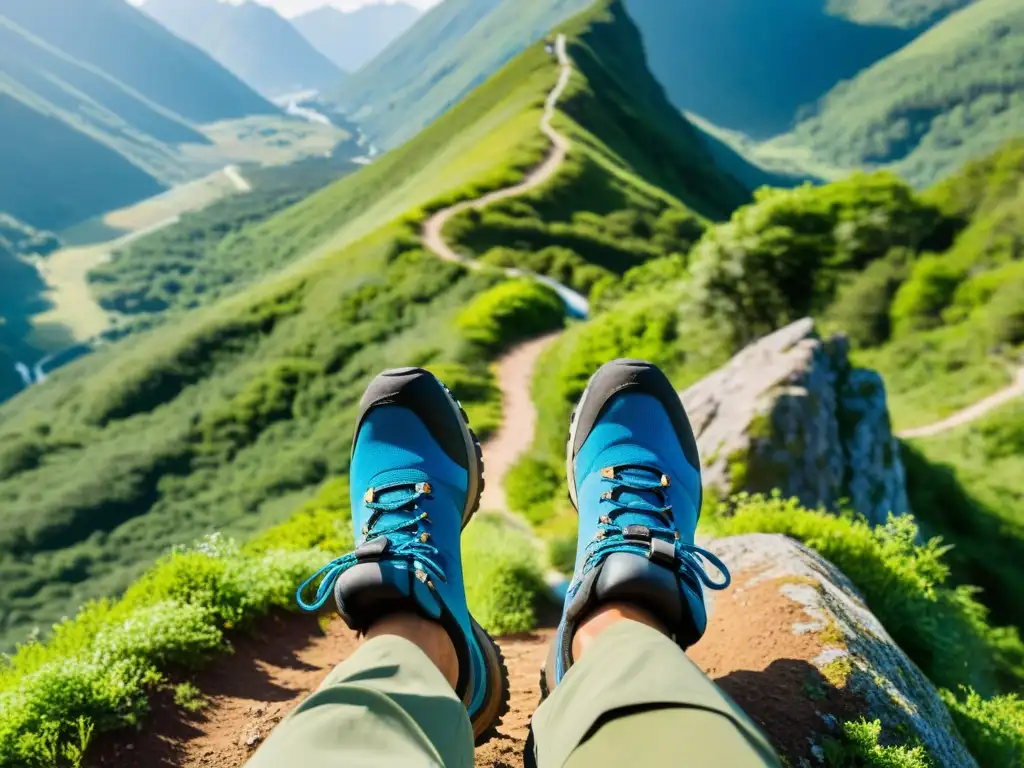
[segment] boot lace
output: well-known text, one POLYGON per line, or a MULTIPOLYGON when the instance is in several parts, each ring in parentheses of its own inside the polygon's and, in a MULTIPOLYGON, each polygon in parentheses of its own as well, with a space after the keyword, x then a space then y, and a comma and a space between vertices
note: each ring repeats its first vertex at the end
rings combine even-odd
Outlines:
POLYGON ((725 590, 731 582, 731 576, 726 566, 716 555, 699 546, 682 542, 674 525, 672 507, 668 503, 669 478, 659 470, 640 465, 627 467, 606 467, 601 472, 602 483, 608 489, 601 493, 600 502, 606 510, 600 518, 597 534, 587 547, 585 562, 580 574, 570 587, 570 594, 575 594, 588 573, 599 566, 612 554, 626 552, 662 560, 667 564, 671 557, 679 575, 693 584, 697 582, 712 590, 725 590), (719 582, 708 576, 701 559, 707 561, 721 572, 723 580, 719 582), (617 521, 625 514, 642 517, 644 524, 623 525, 617 521))
POLYGON ((404 560, 410 563, 418 579, 432 586, 431 577, 445 583, 446 576, 443 568, 438 561, 440 552, 430 543, 430 533, 426 529, 430 523, 427 512, 420 509, 419 500, 430 495, 431 487, 429 482, 397 483, 368 489, 364 497, 364 505, 371 513, 362 531, 363 537, 356 551, 330 561, 303 583, 296 592, 296 601, 302 610, 312 612, 320 610, 331 598, 337 578, 360 561, 360 552, 369 545, 386 539, 384 551, 388 560, 404 560), (384 526, 379 526, 385 515, 394 518, 400 512, 408 513, 403 519, 395 520, 384 526), (320 579, 313 600, 307 601, 304 595, 320 579))

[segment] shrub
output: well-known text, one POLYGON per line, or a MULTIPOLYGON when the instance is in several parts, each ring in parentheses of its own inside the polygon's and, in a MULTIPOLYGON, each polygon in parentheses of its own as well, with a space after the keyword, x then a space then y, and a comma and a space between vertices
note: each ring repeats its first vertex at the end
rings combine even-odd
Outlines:
POLYGON ((999 696, 987 700, 971 689, 961 688, 959 697, 946 689, 940 693, 966 746, 981 766, 987 767, 1005 766, 1009 768, 1021 768, 1024 764, 1024 700, 1016 695, 999 696))
POLYGON ((942 311, 950 305, 958 287, 965 277, 963 270, 944 256, 924 256, 915 263, 909 278, 896 293, 892 306, 892 327, 895 335, 904 335, 911 332, 935 327, 942 323, 942 311))
POLYGON ((933 764, 922 745, 883 745, 879 743, 882 732, 881 722, 877 720, 870 722, 862 718, 857 721, 842 723, 842 738, 827 740, 824 745, 824 764, 829 768, 932 768, 933 764))
POLYGON ((994 292, 985 312, 991 338, 998 343, 1017 345, 1024 343, 1024 278, 1003 285, 994 292))
POLYGON ((493 636, 524 632, 533 629, 536 624, 535 605, 546 591, 536 550, 529 539, 510 528, 498 517, 481 515, 466 530, 463 537, 463 562, 467 599, 474 618, 493 636))
POLYGON ((827 306, 843 273, 862 269, 897 246, 915 249, 930 238, 940 217, 937 210, 918 199, 906 184, 890 174, 859 175, 822 187, 805 186, 791 190, 760 190, 753 204, 737 210, 728 223, 710 229, 692 251, 691 260, 696 299, 702 315, 717 318, 730 329, 736 347, 790 322, 827 306))
POLYGON ((562 300, 552 289, 538 282, 526 278, 502 283, 480 295, 459 313, 456 323, 461 334, 487 354, 493 354, 509 347, 515 343, 561 326, 564 320, 565 309, 562 300))

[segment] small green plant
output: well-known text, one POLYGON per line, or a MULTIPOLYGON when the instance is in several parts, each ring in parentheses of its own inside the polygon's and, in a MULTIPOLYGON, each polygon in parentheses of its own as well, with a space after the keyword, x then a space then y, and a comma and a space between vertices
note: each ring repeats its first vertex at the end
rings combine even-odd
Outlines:
POLYGON ((879 743, 882 733, 881 721, 876 720, 870 722, 863 718, 857 721, 842 723, 842 733, 839 738, 829 737, 823 744, 825 766, 829 768, 932 768, 933 764, 926 751, 920 744, 908 745, 883 745, 879 743))
POLYGON ((199 689, 193 684, 189 682, 184 682, 177 684, 174 688, 174 701, 177 706, 190 713, 197 713, 206 707, 208 703, 205 697, 199 689))

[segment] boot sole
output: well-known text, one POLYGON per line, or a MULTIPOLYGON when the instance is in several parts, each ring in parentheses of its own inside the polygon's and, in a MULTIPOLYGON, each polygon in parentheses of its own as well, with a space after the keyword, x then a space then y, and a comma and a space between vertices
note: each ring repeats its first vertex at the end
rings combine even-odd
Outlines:
MULTIPOLYGON (((483 705, 472 721, 475 745, 480 746, 496 736, 498 727, 509 710, 511 696, 507 666, 500 648, 483 628, 470 616, 475 638, 484 655, 487 671, 488 684, 483 705)), ((446 386, 441 383, 452 408, 459 416, 468 453, 471 458, 470 481, 462 525, 464 530, 478 510, 485 485, 485 470, 481 444, 478 438, 469 425, 468 415, 446 386)))

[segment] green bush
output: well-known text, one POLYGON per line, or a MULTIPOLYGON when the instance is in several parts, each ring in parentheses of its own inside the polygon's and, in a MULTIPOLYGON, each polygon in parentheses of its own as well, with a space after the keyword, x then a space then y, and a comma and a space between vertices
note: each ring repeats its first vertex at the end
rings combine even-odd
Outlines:
POLYGON ((1000 286, 992 295, 990 302, 984 311, 991 338, 997 343, 1012 345, 1024 344, 1024 278, 1000 286))
POLYGON ((945 256, 928 255, 921 258, 914 264, 909 277, 898 290, 892 304, 891 317, 894 334, 900 336, 911 332, 935 327, 941 324, 943 311, 951 304, 959 286, 966 276, 962 269, 945 256))
POLYGON ((961 688, 958 696, 947 690, 941 692, 942 697, 965 744, 980 766, 986 768, 993 767, 1022 768, 1024 764, 1024 700, 1014 694, 985 699, 974 691, 961 688))
POLYGON ((465 307, 457 316, 456 324, 460 333, 487 355, 494 355, 520 341, 560 327, 564 323, 565 309, 562 300, 552 289, 536 281, 527 279, 518 279, 501 283, 480 295, 465 307))
POLYGON ((917 198, 906 184, 889 173, 859 175, 822 187, 805 186, 791 190, 763 189, 756 194, 755 202, 736 211, 729 223, 709 229, 691 254, 691 269, 694 276, 695 301, 702 316, 716 318, 730 330, 735 348, 810 313, 822 311, 831 301, 844 273, 860 270, 898 246, 916 250, 930 239, 940 220, 938 211, 917 198))
POLYGON ((463 564, 467 598, 473 616, 493 636, 526 632, 536 627, 535 607, 546 591, 537 554, 531 541, 512 529, 497 517, 481 515, 466 529, 463 539, 463 564))

